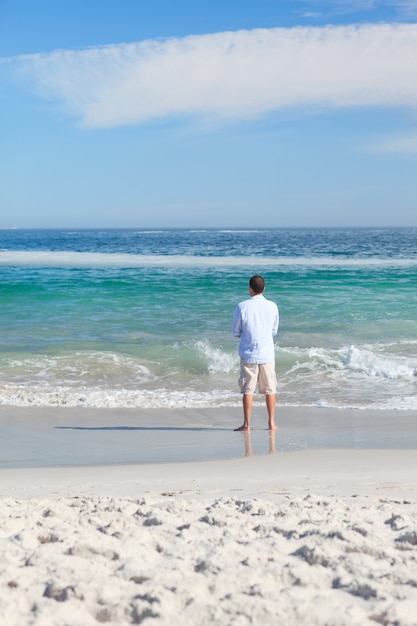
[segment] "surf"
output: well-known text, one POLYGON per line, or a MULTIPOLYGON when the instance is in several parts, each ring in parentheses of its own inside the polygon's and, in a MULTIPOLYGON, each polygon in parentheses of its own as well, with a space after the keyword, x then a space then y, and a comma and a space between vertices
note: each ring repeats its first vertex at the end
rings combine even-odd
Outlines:
POLYGON ((106 268, 131 269, 145 267, 153 268, 162 267, 212 267, 216 268, 241 267, 275 268, 286 267, 334 267, 341 268, 345 267, 392 268, 417 267, 417 257, 400 258, 384 257, 363 258, 359 257, 307 256, 222 256, 150 254, 146 255, 130 253, 111 253, 64 251, 31 251, 1 250, 0 255, 0 266, 7 267, 60 268, 106 268))

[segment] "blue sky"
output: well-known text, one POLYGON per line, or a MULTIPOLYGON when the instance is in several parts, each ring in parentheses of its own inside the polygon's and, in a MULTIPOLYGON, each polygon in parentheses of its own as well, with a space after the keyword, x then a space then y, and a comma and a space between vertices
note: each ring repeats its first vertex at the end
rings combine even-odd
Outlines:
POLYGON ((209 4, 188 0, 0 0, 0 227, 226 227, 417 226, 417 0, 212 0, 209 4))

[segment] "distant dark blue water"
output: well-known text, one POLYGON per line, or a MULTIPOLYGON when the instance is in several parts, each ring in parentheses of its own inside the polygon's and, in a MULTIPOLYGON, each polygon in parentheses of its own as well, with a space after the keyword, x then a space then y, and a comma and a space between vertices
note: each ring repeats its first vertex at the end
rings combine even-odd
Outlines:
POLYGON ((223 256, 300 257, 369 258, 417 258, 417 229, 305 229, 216 230, 195 230, 177 229, 155 230, 121 229, 102 230, 98 229, 74 230, 12 230, 0 231, 0 245, 3 250, 32 251, 78 252, 144 255, 154 255, 223 256))

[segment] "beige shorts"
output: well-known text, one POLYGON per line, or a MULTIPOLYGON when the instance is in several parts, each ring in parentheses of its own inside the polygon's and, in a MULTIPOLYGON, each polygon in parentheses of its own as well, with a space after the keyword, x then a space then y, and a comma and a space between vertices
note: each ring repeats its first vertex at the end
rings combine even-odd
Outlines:
POLYGON ((242 393, 253 395, 255 392, 257 383, 259 393, 267 395, 276 394, 277 380, 275 370, 275 362, 273 361, 264 364, 248 363, 241 357, 239 385, 242 393))

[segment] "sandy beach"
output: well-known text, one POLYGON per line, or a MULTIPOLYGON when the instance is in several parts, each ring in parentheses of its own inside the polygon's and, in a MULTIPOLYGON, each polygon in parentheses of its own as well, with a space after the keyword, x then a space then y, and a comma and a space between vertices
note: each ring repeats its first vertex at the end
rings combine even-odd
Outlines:
POLYGON ((352 625, 375 624, 408 626, 417 625, 417 461, 413 416, 404 412, 381 412, 379 417, 356 411, 333 423, 331 412, 294 410, 292 425, 284 419, 273 443, 260 418, 249 439, 242 433, 231 433, 229 423, 238 417, 237 411, 215 420, 210 412, 182 413, 182 425, 169 430, 161 412, 152 429, 144 431, 144 416, 105 414, 39 411, 36 428, 28 423, 33 411, 0 410, 3 464, 0 470, 0 617, 2 625, 85 626, 96 624, 225 624, 352 625), (122 462, 118 457, 106 458, 110 436, 118 453, 138 434, 155 447, 158 462, 122 462), (213 436, 210 446, 221 440, 226 442, 217 457, 197 461, 192 456, 205 435, 213 436), (88 464, 55 463, 54 456, 73 446, 76 459, 90 446, 94 462, 88 464), (307 439, 301 436, 307 419, 318 428, 307 439), (177 462, 169 460, 171 445, 176 448, 177 462))

